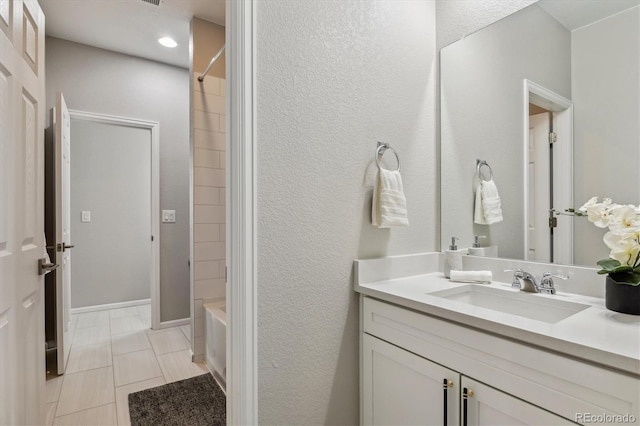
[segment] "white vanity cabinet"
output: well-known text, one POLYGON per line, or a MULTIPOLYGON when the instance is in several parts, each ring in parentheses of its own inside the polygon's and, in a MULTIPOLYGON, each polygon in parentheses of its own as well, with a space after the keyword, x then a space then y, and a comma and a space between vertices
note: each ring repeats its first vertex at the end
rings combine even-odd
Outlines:
POLYGON ((362 423, 368 425, 454 425, 459 423, 460 377, 458 373, 367 334, 364 334, 362 344, 363 417, 362 423))
POLYGON ((364 333, 362 367, 363 379, 363 425, 485 425, 489 426, 525 424, 544 425, 567 425, 573 423, 505 393, 473 380, 458 373, 370 335, 364 333))
POLYGON ((529 345, 507 337, 484 332, 470 324, 460 324, 362 295, 361 304, 361 422, 366 425, 400 425, 404 424, 453 425, 512 425, 516 424, 547 425, 576 424, 587 415, 618 416, 632 416, 631 424, 637 424, 640 416, 640 382, 636 376, 529 345))

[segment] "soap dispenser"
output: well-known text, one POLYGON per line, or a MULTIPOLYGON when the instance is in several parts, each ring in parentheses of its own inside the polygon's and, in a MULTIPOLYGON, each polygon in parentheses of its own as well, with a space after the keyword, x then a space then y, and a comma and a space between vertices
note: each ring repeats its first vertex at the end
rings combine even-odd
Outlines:
POLYGON ((469 248, 468 254, 470 255, 477 256, 484 256, 486 255, 485 251, 486 251, 484 247, 481 247, 479 239, 484 239, 487 237, 485 236, 474 235, 474 241, 473 246, 469 248))
POLYGON ((444 275, 446 278, 450 278, 450 270, 462 270, 462 257, 463 251, 458 249, 456 243, 457 237, 451 237, 451 244, 448 249, 444 253, 444 275))
POLYGON ((497 246, 493 245, 494 246, 486 246, 482 247, 480 244, 480 239, 488 238, 486 236, 482 236, 474 235, 474 241, 473 246, 468 249, 468 254, 474 256, 497 257, 497 246))

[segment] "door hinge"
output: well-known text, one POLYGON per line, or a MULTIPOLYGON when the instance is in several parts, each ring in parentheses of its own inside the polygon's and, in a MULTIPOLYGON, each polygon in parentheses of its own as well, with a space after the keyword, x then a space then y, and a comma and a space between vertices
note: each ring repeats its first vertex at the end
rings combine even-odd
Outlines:
POLYGON ((154 237, 152 234, 151 239, 152 243, 154 241, 154 237))
POLYGON ((552 144, 556 143, 557 141, 557 133, 555 132, 550 132, 549 135, 549 143, 552 144))
POLYGON ((557 217, 550 217, 549 220, 549 228, 553 228, 557 227, 557 217))

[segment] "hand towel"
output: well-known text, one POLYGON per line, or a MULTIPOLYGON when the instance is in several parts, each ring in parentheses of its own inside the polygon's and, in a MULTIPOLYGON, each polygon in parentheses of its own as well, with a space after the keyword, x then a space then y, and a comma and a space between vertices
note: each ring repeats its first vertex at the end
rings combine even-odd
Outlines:
POLYGON ((488 181, 482 181, 481 188, 482 202, 482 206, 486 223, 489 225, 503 221, 501 206, 501 202, 496 185, 492 179, 488 181))
POLYGON ((450 281, 465 282, 491 283, 492 279, 492 271, 465 271, 451 270, 450 277, 450 281))
POLYGON ((487 225, 487 222, 485 218, 482 203, 482 181, 478 179, 478 183, 475 190, 475 194, 474 217, 474 221, 476 224, 487 225))
POLYGON ((503 220, 501 208, 501 202, 496 185, 493 180, 487 181, 479 180, 475 193, 474 220, 475 224, 488 225, 500 222, 503 220))
POLYGON ((385 228, 405 226, 409 225, 407 214, 406 199, 403 190, 402 179, 399 171, 392 171, 384 169, 380 169, 377 174, 374 186, 372 209, 372 224, 380 228, 385 228))

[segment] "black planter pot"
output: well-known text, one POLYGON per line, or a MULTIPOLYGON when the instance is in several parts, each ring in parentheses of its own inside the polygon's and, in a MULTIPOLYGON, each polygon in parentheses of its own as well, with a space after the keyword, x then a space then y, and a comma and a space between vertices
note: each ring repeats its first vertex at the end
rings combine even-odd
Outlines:
POLYGON ((636 286, 618 283, 608 275, 606 279, 605 305, 607 309, 622 313, 636 315, 640 315, 640 285, 636 286))

